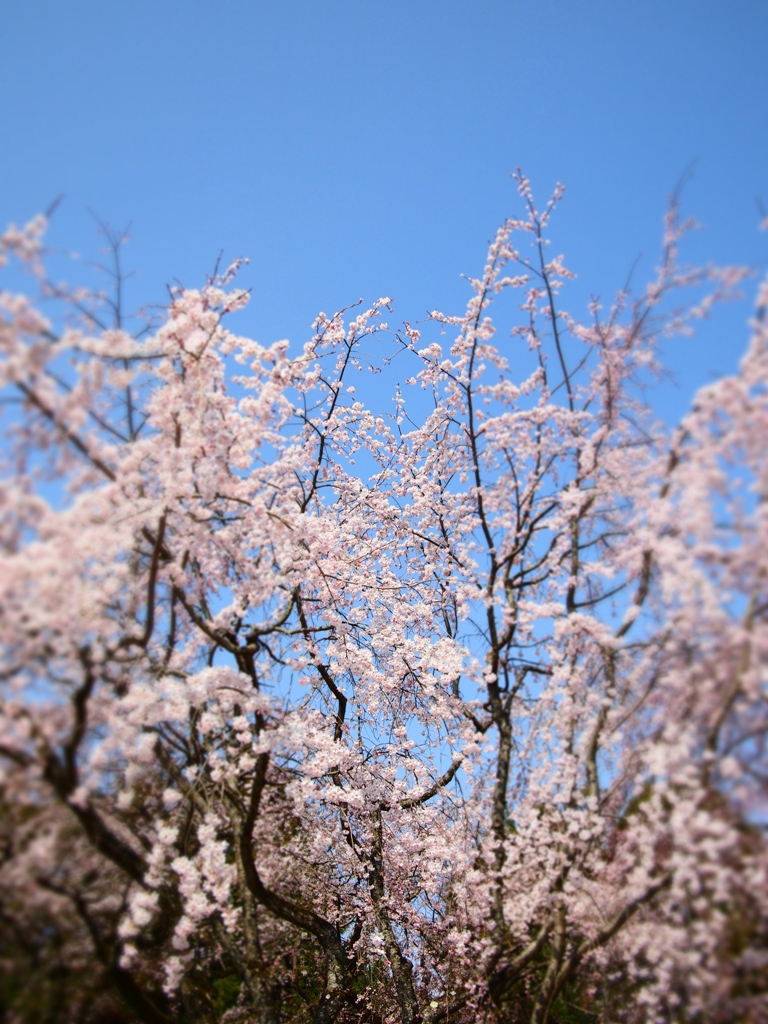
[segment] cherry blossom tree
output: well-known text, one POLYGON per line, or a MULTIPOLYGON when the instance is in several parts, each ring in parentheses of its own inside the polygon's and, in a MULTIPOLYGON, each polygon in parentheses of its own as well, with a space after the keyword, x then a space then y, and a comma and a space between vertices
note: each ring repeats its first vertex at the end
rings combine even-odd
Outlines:
POLYGON ((52 287, 44 274, 44 217, 2 236, 2 261, 19 260, 67 317, 13 291, 1 292, 0 347, 6 430, 0 558, 0 798, 4 813, 0 866, 0 933, 8 978, 0 993, 10 1020, 421 1024, 765 1020, 768 955, 768 856, 766 851, 768 687, 768 283, 763 283, 740 372, 702 389, 675 430, 657 422, 647 400, 664 340, 691 328, 746 278, 744 270, 683 267, 678 252, 687 227, 673 201, 652 283, 578 319, 561 304, 572 271, 548 250, 547 230, 563 189, 538 210, 525 177, 517 176, 522 214, 499 227, 465 312, 392 327, 389 298, 317 319, 304 350, 262 345, 231 330, 248 294, 235 286, 237 263, 198 290, 175 289, 161 323, 137 336, 124 330, 119 299, 52 287))

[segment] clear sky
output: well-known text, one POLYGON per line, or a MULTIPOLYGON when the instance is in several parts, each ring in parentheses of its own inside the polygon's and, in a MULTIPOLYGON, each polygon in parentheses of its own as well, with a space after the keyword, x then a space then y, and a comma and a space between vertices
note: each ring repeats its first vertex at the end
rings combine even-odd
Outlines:
MULTIPOLYGON (((219 254, 252 258, 243 280, 254 296, 238 328, 266 343, 283 336, 301 345, 318 310, 332 311, 361 297, 394 296, 396 318, 414 320, 435 307, 459 313, 469 292, 459 275, 477 273, 498 221, 520 209, 509 173, 520 164, 543 200, 558 179, 568 187, 552 246, 580 276, 565 306, 581 314, 589 294, 611 295, 641 252, 640 278, 653 267, 667 196, 693 160, 696 174, 684 192, 685 207, 706 226, 689 247, 690 258, 767 265, 768 235, 757 233, 759 196, 768 207, 768 1, 758 0, 286 0, 0 0, 0 222, 23 221, 64 192, 53 222, 50 241, 94 257, 99 246, 89 208, 118 229, 132 223, 128 300, 138 305, 162 300, 166 282, 200 285, 219 254)), ((659 393, 664 414, 673 416, 696 385, 735 366, 745 343, 749 304, 721 312, 698 340, 684 343, 671 354, 681 389, 659 393)))

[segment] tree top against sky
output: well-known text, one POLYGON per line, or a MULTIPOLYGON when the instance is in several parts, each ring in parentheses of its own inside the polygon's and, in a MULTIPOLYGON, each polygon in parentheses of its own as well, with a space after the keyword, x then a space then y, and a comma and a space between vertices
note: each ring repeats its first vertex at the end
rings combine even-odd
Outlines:
MULTIPOLYGON (((763 46, 768 30, 768 9, 761 3, 683 2, 507 2, 269 3, 222 2, 213 14, 208 3, 132 3, 34 1, 0 6, 0 34, 6 41, 0 77, 0 131, 12 156, 0 168, 0 222, 24 221, 64 193, 48 240, 92 257, 97 247, 88 208, 119 230, 131 222, 134 242, 125 259, 139 272, 126 285, 130 303, 163 302, 169 274, 192 286, 210 271, 219 252, 252 259, 245 283, 254 290, 246 327, 264 342, 285 335, 303 343, 316 312, 387 291, 404 317, 419 315, 422 304, 460 312, 468 295, 459 278, 482 259, 490 228, 514 207, 508 174, 520 165, 542 194, 563 181, 570 195, 557 220, 555 243, 589 287, 612 296, 640 255, 640 274, 650 274, 666 198, 689 165, 698 161, 684 201, 705 225, 694 259, 761 264, 765 258, 755 197, 768 199, 763 111, 768 82, 763 46)), ((714 333, 700 336, 695 363, 672 351, 670 361, 684 388, 664 394, 672 419, 681 412, 692 389, 713 374, 734 370, 749 308, 742 305, 714 333)), ((591 295, 584 291, 577 314, 582 316, 591 295)))

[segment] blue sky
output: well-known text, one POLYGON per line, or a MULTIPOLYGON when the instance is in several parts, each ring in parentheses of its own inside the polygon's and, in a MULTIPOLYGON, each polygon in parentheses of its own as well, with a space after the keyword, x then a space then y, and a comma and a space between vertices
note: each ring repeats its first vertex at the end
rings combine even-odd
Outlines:
MULTIPOLYGON (((386 0, 284 0, 279 5, 258 0, 0 0, 0 140, 0 222, 23 221, 64 192, 52 226, 50 242, 94 258, 100 247, 89 209, 118 229, 131 222, 129 304, 162 302, 165 283, 201 284, 219 254, 251 257, 242 282, 253 289, 253 301, 238 328, 266 343, 282 336, 303 344, 317 310, 330 312, 357 299, 393 295, 397 319, 417 319, 432 308, 459 313, 469 292, 460 275, 481 269, 486 245, 501 218, 521 209, 509 173, 521 165, 542 200, 560 179, 568 189, 555 226, 553 247, 580 276, 564 305, 581 314, 590 294, 612 295, 640 253, 639 281, 654 265, 667 196, 694 159, 695 176, 684 192, 685 207, 706 226, 688 248, 690 259, 767 265, 768 235, 758 233, 757 196, 768 206, 768 134, 766 130, 768 4, 760 0, 386 0)), ((669 356, 681 386, 660 389, 658 403, 668 418, 680 414, 695 385, 734 368, 745 343, 748 302, 720 312, 697 339, 679 344, 669 356)))

